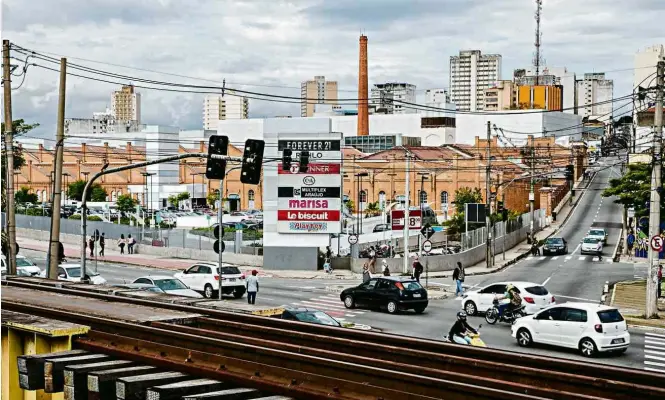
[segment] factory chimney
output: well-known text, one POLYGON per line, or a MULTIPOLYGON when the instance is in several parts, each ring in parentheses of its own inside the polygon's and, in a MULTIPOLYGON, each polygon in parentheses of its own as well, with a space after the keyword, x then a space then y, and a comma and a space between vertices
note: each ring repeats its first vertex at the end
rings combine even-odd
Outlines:
POLYGON ((365 136, 369 135, 368 95, 368 72, 367 49, 367 36, 361 34, 359 41, 359 71, 358 94, 358 115, 357 136, 365 136))

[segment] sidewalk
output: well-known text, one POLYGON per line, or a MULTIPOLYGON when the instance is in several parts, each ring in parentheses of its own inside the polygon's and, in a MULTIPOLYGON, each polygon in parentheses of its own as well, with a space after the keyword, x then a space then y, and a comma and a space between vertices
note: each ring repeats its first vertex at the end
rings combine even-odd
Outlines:
POLYGON ((608 294, 610 297, 609 305, 619 308, 621 312, 625 317, 628 324, 651 327, 665 328, 665 298, 658 299, 659 319, 644 319, 643 316, 645 312, 646 282, 643 280, 640 281, 629 281, 619 282, 615 284, 612 291, 608 294))

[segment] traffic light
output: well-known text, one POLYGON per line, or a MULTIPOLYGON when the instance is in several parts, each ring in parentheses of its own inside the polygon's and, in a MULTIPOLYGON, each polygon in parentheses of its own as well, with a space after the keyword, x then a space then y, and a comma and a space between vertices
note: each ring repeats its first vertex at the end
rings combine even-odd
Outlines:
POLYGON ((574 166, 571 164, 570 164, 566 166, 565 176, 567 180, 573 180, 574 178, 574 166))
POLYGON ((262 167, 262 162, 265 144, 264 140, 247 139, 243 155, 240 181, 245 184, 258 184, 260 180, 262 167))
POLYGON ((225 248, 225 246, 222 237, 223 239, 224 231, 223 226, 219 225, 221 224, 216 224, 213 229, 213 233, 216 240, 215 241, 213 245, 213 249, 218 255, 220 251, 223 252, 225 248), (220 248, 221 245, 221 250, 220 248))
POLYGON ((303 151, 300 153, 299 172, 302 173, 307 173, 308 171, 309 157, 310 156, 308 151, 303 151))
POLYGON ((502 201, 497 201, 497 213, 502 213, 504 209, 504 202, 502 201))
POLYGON ((226 160, 217 159, 210 156, 215 155, 227 155, 229 140, 227 136, 216 135, 212 135, 209 140, 207 161, 206 168, 206 179, 216 179, 223 180, 226 172, 226 160))
POLYGON ((287 171, 289 171, 291 166, 292 158, 292 150, 290 149, 285 149, 283 150, 282 161, 282 170, 287 171))

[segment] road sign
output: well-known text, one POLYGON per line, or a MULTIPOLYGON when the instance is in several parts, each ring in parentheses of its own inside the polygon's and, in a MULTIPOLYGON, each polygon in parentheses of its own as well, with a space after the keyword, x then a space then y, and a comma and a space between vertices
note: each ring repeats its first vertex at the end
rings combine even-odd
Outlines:
MULTIPOLYGON (((392 230, 402 230, 404 227, 404 210, 391 210, 391 220, 392 230)), ((409 210, 409 219, 408 223, 409 229, 421 229, 421 210, 409 210)))
POLYGON ((348 240, 349 244, 353 245, 358 243, 358 236, 354 234, 348 236, 348 240))
POLYGON ((99 230, 97 228, 94 232, 94 240, 97 241, 99 240, 100 234, 99 230))
POLYGON ((662 237, 658 236, 653 236, 650 243, 653 250, 659 252, 663 250, 664 240, 662 237))
POLYGON ((433 227, 432 229, 431 224, 427 223, 420 231, 423 236, 427 239, 430 239, 434 232, 433 227))
POLYGON ((429 254, 430 253, 432 249, 432 245, 431 241, 427 240, 425 240, 422 244, 422 248, 424 252, 429 254))
POLYGON ((213 249, 215 252, 215 253, 219 254, 220 250, 222 251, 220 252, 224 252, 225 248, 225 244, 223 241, 217 240, 213 243, 213 249), (221 245, 221 249, 220 248, 221 245))

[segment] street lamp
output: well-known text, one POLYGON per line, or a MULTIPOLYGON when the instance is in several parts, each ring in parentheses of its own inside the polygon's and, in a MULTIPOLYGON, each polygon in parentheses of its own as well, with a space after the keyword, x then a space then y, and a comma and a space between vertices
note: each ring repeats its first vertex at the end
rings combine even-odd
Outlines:
POLYGON ((65 204, 67 204, 68 198, 68 179, 71 175, 67 172, 65 172, 62 174, 65 178, 64 182, 65 186, 65 204))
MULTIPOLYGON (((148 184, 147 177, 151 177, 156 174, 155 173, 143 172, 141 174, 144 178, 145 189, 146 195, 144 199, 145 204, 145 208, 150 209, 152 209, 152 205, 150 201, 149 201, 151 194, 152 193, 148 193, 148 184)), ((150 192, 152 192, 152 178, 150 178, 150 182, 151 186, 150 188, 150 192)))
MULTIPOLYGON (((366 172, 361 172, 354 175, 358 178, 358 194, 357 198, 358 204, 357 203, 358 210, 360 214, 359 218, 357 218, 357 227, 356 234, 362 234, 362 225, 363 215, 360 204, 361 204, 362 178, 363 177, 368 177, 370 173, 366 172)), ((365 196, 365 200, 367 200, 367 196, 365 196)))

